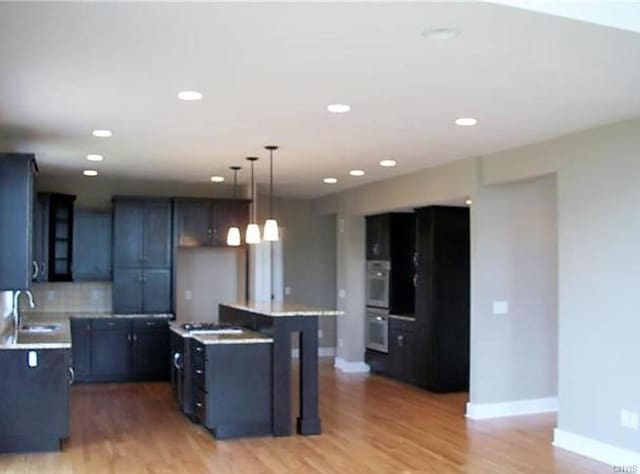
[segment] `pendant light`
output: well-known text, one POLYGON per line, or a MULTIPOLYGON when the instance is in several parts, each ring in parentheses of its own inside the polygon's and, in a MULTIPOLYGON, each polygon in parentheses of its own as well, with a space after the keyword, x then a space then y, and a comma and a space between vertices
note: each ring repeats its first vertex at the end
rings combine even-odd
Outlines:
POLYGON ((273 145, 269 145, 264 148, 270 151, 270 209, 269 218, 265 221, 264 232, 263 237, 265 241, 279 241, 279 233, 277 220, 274 218, 273 209, 273 151, 278 149, 278 146, 273 145))
MULTIPOLYGON (((239 227, 237 226, 237 222, 234 221, 233 226, 229 228, 227 236, 227 245, 230 246, 236 247, 241 245, 241 236, 239 227)), ((234 173, 233 196, 234 200, 237 196, 236 194, 237 186, 237 174, 241 167, 239 166, 232 166, 231 169, 234 173)))
POLYGON ((246 158, 251 164, 251 189, 252 213, 249 224, 247 226, 245 240, 247 244, 256 244, 261 241, 260 230, 256 222, 257 219, 256 214, 255 191, 254 174, 254 162, 259 159, 256 157, 248 157, 246 158))

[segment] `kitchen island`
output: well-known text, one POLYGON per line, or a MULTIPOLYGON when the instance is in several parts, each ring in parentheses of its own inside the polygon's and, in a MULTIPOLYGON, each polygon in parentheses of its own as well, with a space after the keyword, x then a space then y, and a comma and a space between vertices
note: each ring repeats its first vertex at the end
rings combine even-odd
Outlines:
POLYGON ((337 310, 319 308, 292 303, 274 302, 258 302, 246 301, 233 303, 224 303, 219 305, 219 314, 220 322, 234 324, 272 337, 272 402, 273 436, 290 436, 292 431, 291 416, 291 333, 299 333, 300 371, 299 383, 300 411, 296 424, 298 433, 304 435, 315 435, 321 433, 321 423, 318 406, 318 317, 332 317, 345 314, 337 310))

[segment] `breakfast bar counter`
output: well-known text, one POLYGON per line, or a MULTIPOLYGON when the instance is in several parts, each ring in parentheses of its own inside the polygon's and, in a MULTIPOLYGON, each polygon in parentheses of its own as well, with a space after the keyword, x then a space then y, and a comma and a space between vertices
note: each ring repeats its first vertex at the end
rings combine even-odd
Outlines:
POLYGON ((300 411, 297 421, 297 432, 303 435, 316 435, 321 433, 321 423, 318 407, 318 317, 332 317, 344 314, 340 311, 282 302, 258 302, 246 301, 218 305, 220 322, 241 326, 273 338, 272 359, 272 382, 273 392, 272 396, 273 434, 277 436, 288 436, 292 434, 291 413, 291 333, 299 333, 300 367, 299 387, 300 401, 300 411))

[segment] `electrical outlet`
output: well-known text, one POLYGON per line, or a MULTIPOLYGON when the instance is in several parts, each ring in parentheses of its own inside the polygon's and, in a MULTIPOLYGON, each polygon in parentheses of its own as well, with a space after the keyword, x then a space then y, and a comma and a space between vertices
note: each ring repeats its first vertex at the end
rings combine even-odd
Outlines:
POLYGON ((185 290, 184 296, 185 298, 185 300, 191 300, 192 298, 192 291, 190 290, 185 290))
POLYGON ((339 338, 338 341, 338 347, 342 348, 343 346, 343 339, 339 338))
POLYGON ((101 294, 102 293, 98 290, 95 289, 91 291, 91 298, 93 302, 95 302, 99 301, 101 294))
POLYGON ((318 329, 318 337, 320 340, 323 336, 323 331, 322 329, 318 329))
POLYGON ((508 302, 506 301, 494 301, 493 306, 493 311, 494 315, 504 315, 508 314, 509 310, 508 302))
POLYGON ((290 296, 291 294, 291 287, 287 286, 285 288, 285 295, 290 296))
POLYGON ((339 289, 338 294, 339 298, 344 299, 346 296, 346 290, 342 289, 339 289))
POLYGON ((53 290, 47 290, 46 295, 47 302, 48 301, 54 301, 55 299, 55 291, 53 290))

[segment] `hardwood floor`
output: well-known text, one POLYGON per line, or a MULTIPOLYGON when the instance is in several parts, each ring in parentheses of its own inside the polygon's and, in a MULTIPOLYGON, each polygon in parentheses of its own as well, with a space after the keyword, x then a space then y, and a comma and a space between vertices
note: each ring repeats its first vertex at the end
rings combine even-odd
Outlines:
POLYGON ((551 446, 555 415, 551 414, 506 418, 487 421, 469 421, 463 417, 466 394, 437 395, 377 376, 335 373, 328 360, 323 360, 320 374, 321 410, 324 432, 318 437, 258 438, 217 442, 203 429, 193 424, 175 409, 168 384, 159 383, 78 385, 72 388, 71 407, 71 436, 60 453, 17 455, 0 455, 0 472, 5 473, 252 473, 521 473, 610 473, 612 468, 551 446))

